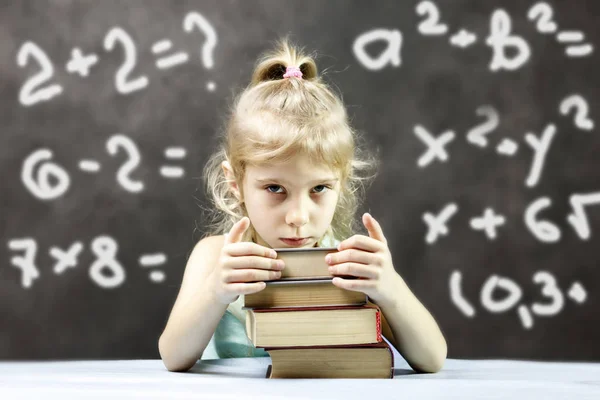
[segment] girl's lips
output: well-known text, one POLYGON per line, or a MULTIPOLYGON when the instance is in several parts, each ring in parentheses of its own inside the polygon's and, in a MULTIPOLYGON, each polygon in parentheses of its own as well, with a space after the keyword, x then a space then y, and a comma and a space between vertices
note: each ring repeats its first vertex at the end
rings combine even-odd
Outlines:
POLYGON ((284 243, 291 246, 301 246, 307 243, 310 239, 311 238, 306 238, 298 240, 296 240, 281 238, 280 240, 284 243))

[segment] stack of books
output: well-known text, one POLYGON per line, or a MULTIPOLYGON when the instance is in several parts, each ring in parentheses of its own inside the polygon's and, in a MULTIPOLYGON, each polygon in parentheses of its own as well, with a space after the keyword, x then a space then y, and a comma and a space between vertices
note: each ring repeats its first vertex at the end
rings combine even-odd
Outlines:
POLYGON ((248 336, 256 347, 265 349, 272 358, 267 373, 267 378, 393 378, 393 353, 381 334, 381 311, 375 304, 368 304, 368 298, 364 293, 342 289, 334 286, 324 259, 326 254, 338 251, 334 248, 312 248, 308 249, 276 249, 279 258, 283 259, 286 265, 279 280, 267 282, 266 288, 257 293, 246 295, 244 299, 244 308, 247 312, 246 329, 248 336))

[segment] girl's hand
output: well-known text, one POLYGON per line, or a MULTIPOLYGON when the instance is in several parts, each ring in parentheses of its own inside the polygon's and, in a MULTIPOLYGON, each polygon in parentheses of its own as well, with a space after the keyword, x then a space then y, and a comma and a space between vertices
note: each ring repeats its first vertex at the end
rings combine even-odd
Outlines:
POLYGON ((265 286, 265 280, 272 280, 280 278, 284 264, 282 260, 276 260, 277 255, 275 250, 250 242, 241 242, 242 236, 249 226, 249 219, 245 216, 233 226, 226 238, 217 263, 209 276, 209 290, 213 290, 217 301, 224 304, 228 304, 236 300, 240 294, 249 294, 261 291, 265 286))
POLYGON ((370 300, 376 303, 393 299, 398 289, 398 279, 401 279, 395 270, 392 261, 391 254, 387 245, 387 241, 379 224, 370 214, 364 213, 362 221, 369 233, 369 237, 362 235, 355 235, 341 242, 338 247, 339 252, 328 254, 325 261, 330 265, 329 272, 333 275, 345 275, 354 276, 360 279, 345 279, 338 277, 333 278, 333 284, 344 289, 363 292, 369 296, 370 300))

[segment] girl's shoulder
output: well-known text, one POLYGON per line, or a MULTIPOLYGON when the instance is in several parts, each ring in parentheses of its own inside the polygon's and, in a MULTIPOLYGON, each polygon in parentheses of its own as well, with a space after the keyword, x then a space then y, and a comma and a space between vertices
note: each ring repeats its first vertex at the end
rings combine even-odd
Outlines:
POLYGON ((220 251, 224 244, 226 235, 214 235, 212 236, 207 236, 198 241, 195 248, 200 248, 206 251, 220 251))
POLYGON ((214 236, 208 236, 203 238, 196 243, 190 255, 187 263, 186 270, 190 269, 190 270, 199 272, 206 270, 206 265, 215 261, 218 257, 224 245, 225 237, 222 235, 216 235, 214 236))
POLYGON ((218 243, 220 242, 222 244, 228 234, 226 233, 227 234, 219 235, 215 235, 207 236, 201 239, 201 241, 206 241, 218 243))

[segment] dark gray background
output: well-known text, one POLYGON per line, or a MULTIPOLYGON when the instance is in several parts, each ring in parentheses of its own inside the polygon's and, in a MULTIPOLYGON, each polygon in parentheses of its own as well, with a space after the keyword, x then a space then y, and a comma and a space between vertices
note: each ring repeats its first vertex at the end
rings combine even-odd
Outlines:
MULTIPOLYGON (((0 6, 0 237, 0 359, 90 358, 158 358, 157 342, 177 293, 188 254, 203 231, 199 205, 206 203, 200 180, 202 166, 215 146, 214 138, 231 97, 249 81, 255 59, 276 39, 289 33, 296 42, 318 52, 317 65, 343 94, 355 127, 365 135, 370 150, 381 149, 381 172, 369 190, 365 206, 383 225, 397 270, 439 323, 447 339, 451 358, 504 358, 558 360, 600 360, 599 249, 600 207, 587 208, 592 237, 584 242, 565 220, 571 210, 568 200, 573 193, 600 192, 598 128, 585 133, 557 111, 561 100, 573 93, 581 93, 589 103, 591 118, 598 117, 598 52, 581 59, 567 58, 553 35, 540 35, 526 16, 534 1, 436 1, 442 21, 450 27, 448 35, 423 37, 416 28, 422 19, 414 10, 418 2, 292 1, 57 1, 14 1, 0 6), (537 271, 551 272, 565 296, 564 309, 550 317, 535 316, 532 329, 523 329, 515 308, 496 315, 484 309, 479 300, 482 286, 492 274, 511 279, 523 289, 522 305, 548 301, 532 278, 537 271), (526 39, 533 53, 529 63, 515 71, 490 72, 491 48, 485 45, 493 10, 503 7, 512 17, 513 31, 526 39), (55 161, 71 176, 71 189, 54 201, 38 201, 20 181, 21 167, 28 155, 40 148, 52 149, 55 161), (25 41, 33 41, 47 53, 54 67, 52 82, 61 83, 65 92, 49 101, 24 108, 17 99, 22 85, 40 69, 33 60, 23 69, 17 65, 17 52, 25 41), (357 36, 374 28, 399 29, 404 37, 401 67, 369 71, 353 56, 352 45, 357 36), (108 53, 102 45, 106 33, 116 25, 126 30, 136 43, 138 60, 132 76, 147 75, 149 87, 127 95, 117 93, 114 75, 123 62, 122 46, 108 53), (95 257, 89 245, 100 235, 109 235, 119 243, 117 258, 127 273, 125 282, 116 289, 100 289, 87 275, 95 257), (107 139, 115 133, 124 133, 136 143, 143 159, 131 176, 146 183, 141 194, 128 193, 116 180, 116 173, 127 159, 123 152, 111 157, 105 149, 107 139), (539 135, 550 121, 558 126, 539 183, 531 189, 524 186, 534 154, 524 140, 526 131, 539 135), (560 227, 563 239, 553 244, 539 242, 525 226, 523 216, 528 205, 540 196, 548 196, 553 204, 539 215, 560 227), (427 148, 412 132, 418 123, 436 135, 451 128, 457 136, 447 147, 451 159, 418 169, 417 160, 427 148), (181 21, 189 11, 200 11, 214 27, 219 38, 212 71, 205 69, 198 54, 205 37, 199 32, 184 33, 181 21), (31 236, 39 246, 35 262, 41 276, 27 289, 20 285, 20 272, 10 259, 23 253, 8 249, 9 240, 31 236), (490 143, 484 150, 467 143, 465 133, 485 120, 474 113, 481 105, 491 105, 500 112, 500 126, 488 136, 490 143), (425 242, 427 227, 421 218, 426 211, 436 214, 452 201, 460 208, 448 224, 450 232, 431 246, 425 242), (191 56, 188 63, 160 72, 149 48, 164 37, 191 56), (166 180, 158 174, 167 146, 184 146, 189 154, 181 163, 187 173, 181 180, 166 180), (488 206, 507 218, 494 242, 469 227, 470 219, 481 215, 488 206), (54 274, 50 247, 66 249, 79 240, 84 246, 76 266, 61 275, 54 274), (99 60, 85 79, 64 70, 73 47, 98 54, 99 60), (153 283, 138 262, 139 255, 164 251, 169 261, 160 268, 168 276, 163 283, 153 283), (462 272, 463 294, 477 312, 469 319, 450 300, 449 282, 453 270, 462 272), (465 50, 450 46, 448 38, 462 27, 477 34, 478 42, 465 50), (493 149, 504 138, 512 138, 521 146, 514 157, 500 157, 493 149), (587 300, 579 305, 565 295, 575 280, 586 288, 587 300), (80 159, 96 159, 103 167, 96 175, 78 170, 80 159), (218 89, 212 93, 205 88, 208 81, 214 81, 218 89)), ((597 45, 600 2, 590 1, 550 1, 559 30, 580 30, 597 45)), ((368 50, 376 55, 384 46, 375 43, 368 50)), ((496 299, 507 296, 499 289, 496 299)))

